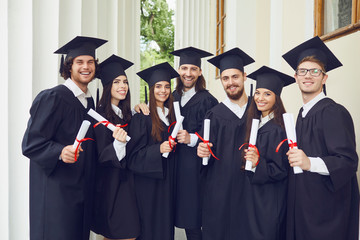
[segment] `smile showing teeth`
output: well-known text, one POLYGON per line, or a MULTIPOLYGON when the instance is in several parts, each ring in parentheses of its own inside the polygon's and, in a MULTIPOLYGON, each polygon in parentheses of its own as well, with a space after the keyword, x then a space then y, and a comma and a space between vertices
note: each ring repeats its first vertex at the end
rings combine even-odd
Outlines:
POLYGON ((81 75, 90 75, 90 72, 81 72, 81 75))

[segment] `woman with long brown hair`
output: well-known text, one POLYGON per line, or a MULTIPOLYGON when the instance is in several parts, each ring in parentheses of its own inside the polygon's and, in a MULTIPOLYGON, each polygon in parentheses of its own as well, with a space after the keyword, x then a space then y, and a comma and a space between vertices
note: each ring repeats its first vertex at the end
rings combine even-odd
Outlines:
POLYGON ((126 60, 115 55, 113 55, 105 60, 99 65, 100 69, 100 78, 103 85, 103 93, 96 110, 100 114, 110 122, 109 124, 113 124, 118 126, 113 133, 102 124, 96 126, 95 130, 98 153, 98 165, 96 175, 96 186, 94 214, 92 228, 93 231, 104 236, 104 240, 115 239, 123 239, 132 240, 139 236, 140 232, 140 228, 139 217, 135 194, 133 173, 127 169, 126 148, 126 140, 128 125, 132 117, 132 113, 130 107, 130 92, 126 75, 125 70, 134 64, 126 60))
POLYGON ((145 240, 157 240, 162 239, 171 240, 174 236, 174 190, 175 168, 176 164, 174 155, 172 151, 175 147, 175 141, 169 138, 170 134, 168 129, 175 120, 171 90, 170 80, 178 76, 177 72, 167 63, 162 63, 144 70, 137 74, 149 84, 149 101, 150 115, 145 115, 141 113, 134 115, 129 133, 131 137, 127 150, 129 154, 129 168, 135 172, 135 187, 141 222, 141 232, 140 239, 145 240), (162 156, 163 153, 170 153, 167 158, 162 156))
POLYGON ((245 219, 248 231, 245 234, 247 239, 280 240, 285 239, 285 222, 288 167, 286 153, 288 149, 285 145, 281 147, 278 153, 276 152, 277 146, 280 142, 286 138, 282 114, 286 112, 281 100, 280 95, 283 87, 295 82, 294 78, 270 68, 264 66, 247 76, 257 81, 256 90, 248 111, 247 122, 247 143, 249 139, 252 121, 254 119, 260 120, 255 148, 245 149, 245 160, 252 161, 252 170, 248 172, 247 176, 248 186, 244 196, 244 206, 247 212, 245 219))

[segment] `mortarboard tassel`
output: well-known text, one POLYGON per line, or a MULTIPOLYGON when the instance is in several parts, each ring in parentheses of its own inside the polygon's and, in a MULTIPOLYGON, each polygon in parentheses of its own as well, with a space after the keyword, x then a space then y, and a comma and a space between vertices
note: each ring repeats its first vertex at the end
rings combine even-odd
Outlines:
POLYGON ((60 75, 62 74, 64 66, 64 55, 62 55, 61 58, 59 71, 60 75))
POLYGON ((147 90, 146 85, 145 88, 145 103, 148 104, 147 90))
POLYGON ((253 84, 251 82, 250 87, 250 97, 254 96, 253 95, 253 84))
POLYGON ((323 87, 323 91, 325 95, 326 96, 327 96, 326 89, 326 85, 324 83, 323 87))

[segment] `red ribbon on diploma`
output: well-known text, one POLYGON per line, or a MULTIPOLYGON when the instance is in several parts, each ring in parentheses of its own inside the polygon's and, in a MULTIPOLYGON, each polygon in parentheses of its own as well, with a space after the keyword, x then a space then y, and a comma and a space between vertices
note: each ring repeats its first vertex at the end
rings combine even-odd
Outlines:
POLYGON ((170 129, 175 123, 176 125, 176 120, 175 122, 171 123, 168 128, 168 133, 170 133, 170 129))
MULTIPOLYGON (((260 156, 258 148, 256 146, 249 143, 245 143, 243 144, 239 147, 239 150, 241 150, 241 148, 245 145, 247 145, 251 148, 255 149, 257 152, 260 160, 260 156)), ((259 161, 259 159, 255 165, 256 167, 258 165, 259 161)))
POLYGON ((81 143, 85 141, 91 140, 94 141, 94 139, 90 138, 86 138, 79 140, 76 138, 76 140, 79 144, 77 146, 75 150, 75 158, 74 159, 76 163, 77 159, 77 152, 81 143))
POLYGON ((219 160, 220 159, 216 157, 213 153, 209 145, 209 140, 204 140, 196 131, 195 133, 201 141, 205 143, 205 145, 206 143, 211 154, 215 159, 219 160))
POLYGON ((119 125, 121 124, 115 125, 108 121, 101 121, 99 122, 98 122, 93 126, 94 128, 101 124, 104 124, 106 128, 109 124, 116 126, 117 127, 123 128, 127 126, 129 124, 119 125))
POLYGON ((174 138, 170 135, 168 139, 169 143, 169 145, 172 151, 173 150, 175 152, 176 145, 175 138, 174 138), (174 147, 172 147, 171 142, 172 140, 175 144, 174 147))
POLYGON ((297 142, 293 142, 290 138, 290 141, 289 139, 286 139, 282 140, 279 144, 276 149, 276 152, 278 152, 281 146, 285 141, 289 140, 291 143, 289 143, 289 147, 292 149, 295 147, 297 147, 297 142))

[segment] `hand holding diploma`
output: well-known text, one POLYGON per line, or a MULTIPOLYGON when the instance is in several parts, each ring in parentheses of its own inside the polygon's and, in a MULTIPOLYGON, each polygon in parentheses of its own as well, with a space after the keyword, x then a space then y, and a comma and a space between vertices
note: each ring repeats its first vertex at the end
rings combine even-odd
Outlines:
MULTIPOLYGON (((255 151, 256 140, 258 131, 259 121, 258 119, 253 119, 252 122, 251 130, 250 134, 249 145, 248 150, 251 149, 253 149, 254 151, 245 151, 247 152, 247 156, 245 156, 246 160, 245 170, 251 171, 251 170, 253 166, 253 161, 247 159, 248 158, 250 158, 254 160, 255 156, 253 156, 253 152, 254 153, 257 155, 255 151), (249 152, 249 156, 248 154, 249 152)), ((257 165, 256 163, 255 165, 257 165)))
MULTIPOLYGON (((111 123, 95 111, 92 109, 91 108, 88 112, 88 116, 89 115, 99 122, 100 123, 101 123, 107 127, 109 129, 114 132, 114 131, 116 128, 116 126, 115 125, 111 123)), ((128 136, 126 136, 126 141, 130 141, 131 138, 128 136)))
POLYGON ((79 155, 79 151, 83 151, 80 145, 83 141, 90 140, 90 138, 84 138, 87 132, 90 125, 90 121, 84 120, 81 125, 74 142, 73 145, 69 145, 63 148, 61 155, 61 158, 63 162, 68 163, 74 163, 76 162, 79 155))
MULTIPOLYGON (((286 133, 289 146, 289 149, 297 149, 297 142, 295 126, 294 121, 293 114, 289 113, 284 113, 283 116, 286 133)), ((294 166, 294 162, 293 162, 289 164, 293 164, 293 170, 295 174, 298 174, 303 172, 301 168, 296 163, 294 166)), ((299 159, 299 156, 297 154, 296 161, 300 160, 299 159)), ((294 158, 292 158, 292 161, 294 161, 294 158)), ((290 163, 290 159, 289 157, 289 161, 290 163)), ((291 151, 294 152, 296 151, 291 151)))
MULTIPOLYGON (((175 146, 175 139, 181 126, 182 126, 182 121, 183 123, 184 117, 182 116, 180 116, 178 120, 177 118, 177 121, 173 130, 170 137, 169 138, 168 144, 170 148, 170 145, 173 146, 173 142, 175 146), (169 143, 170 142, 172 143, 169 143)), ((169 152, 165 152, 161 155, 166 158, 167 158, 169 154, 170 150, 169 152)), ((171 149, 173 148, 172 146, 171 149)))

